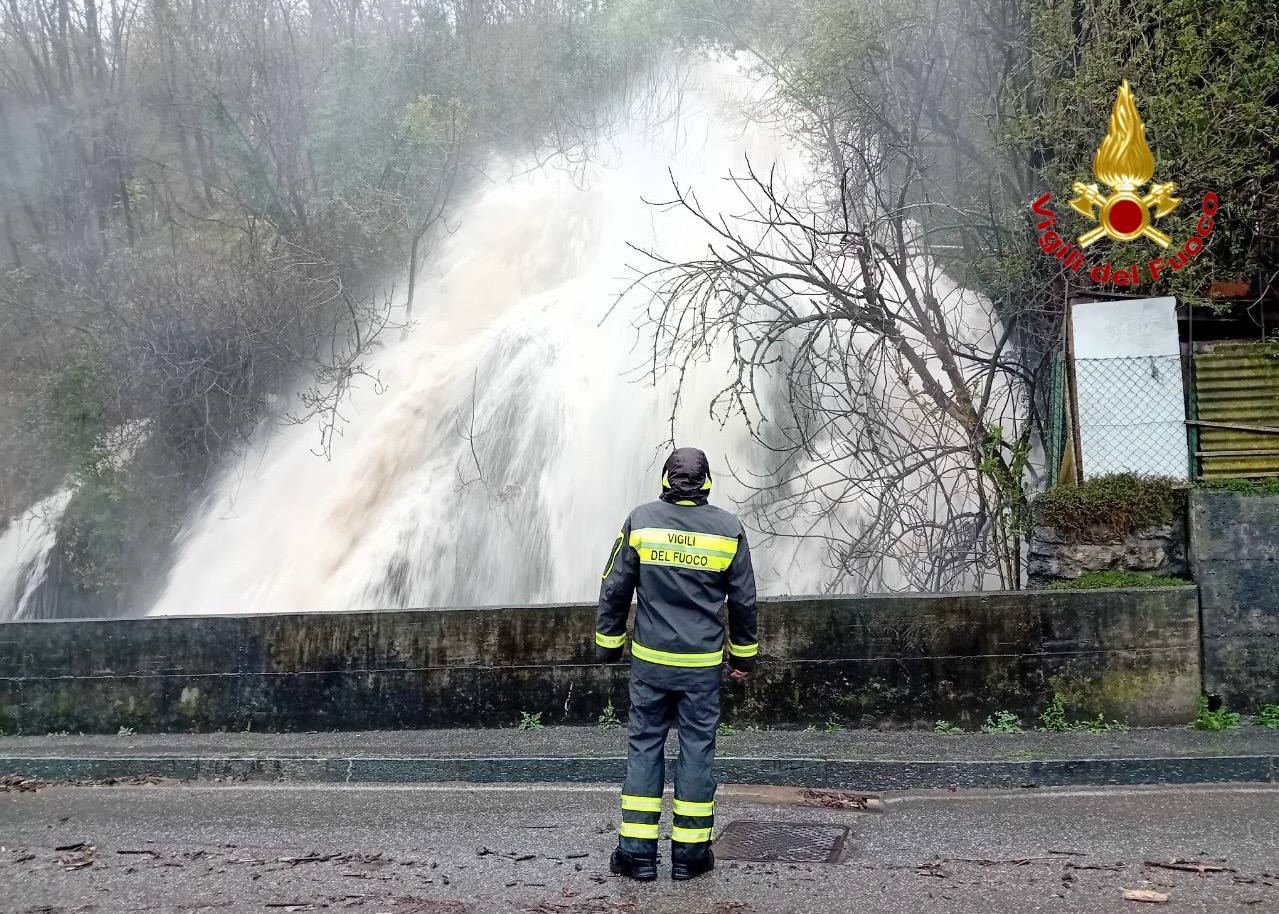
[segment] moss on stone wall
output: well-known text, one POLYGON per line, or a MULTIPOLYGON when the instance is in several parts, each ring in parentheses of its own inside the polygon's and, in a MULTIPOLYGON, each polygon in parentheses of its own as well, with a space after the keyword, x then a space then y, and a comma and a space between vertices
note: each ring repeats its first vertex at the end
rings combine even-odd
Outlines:
POLYGON ((1035 497, 1032 506, 1035 526, 1053 527, 1066 542, 1079 543, 1119 540, 1144 528, 1171 525, 1184 509, 1184 493, 1173 478, 1122 473, 1097 477, 1077 485, 1053 487, 1035 497))
POLYGON ((1164 575, 1125 571, 1095 571, 1085 573, 1074 579, 1054 580, 1045 585, 1045 589, 1085 589, 1136 588, 1174 586, 1186 586, 1189 582, 1185 579, 1164 575))
POLYGON ((1162 671, 1114 669, 1088 675, 1059 674, 1050 678, 1051 693, 1060 699, 1064 707, 1071 713, 1084 716, 1122 714, 1132 709, 1141 707, 1162 694, 1168 687, 1170 677, 1162 671))

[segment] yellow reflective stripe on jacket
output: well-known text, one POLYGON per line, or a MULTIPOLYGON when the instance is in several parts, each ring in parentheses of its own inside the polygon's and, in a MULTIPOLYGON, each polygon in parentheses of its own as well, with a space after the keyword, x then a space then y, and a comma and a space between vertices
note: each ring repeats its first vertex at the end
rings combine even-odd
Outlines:
POLYGON ((642 564, 680 567, 719 572, 726 570, 737 552, 738 539, 700 532, 659 528, 642 528, 631 532, 629 543, 636 549, 642 564))
POLYGON ((657 548, 681 548, 691 551, 731 557, 736 554, 739 542, 736 538, 692 531, 661 528, 641 528, 630 532, 630 544, 634 547, 646 546, 657 548))
POLYGON ((677 826, 672 826, 671 841, 685 843, 699 843, 711 841, 712 828, 689 829, 677 826))
POLYGON ((623 646, 626 640, 626 633, 614 636, 596 632, 595 639, 597 645, 606 648, 618 648, 623 646))
POLYGON ((710 816, 714 814, 714 801, 704 802, 685 801, 676 798, 673 803, 673 814, 680 815, 698 817, 710 816))
POLYGON ((656 650, 645 646, 636 641, 632 641, 631 648, 631 653, 634 658, 661 665, 679 667, 712 667, 720 665, 723 661, 723 653, 722 649, 713 652, 699 653, 680 653, 656 650))
POLYGON ((729 647, 729 653, 735 657, 747 658, 757 656, 759 648, 758 643, 746 645, 740 645, 730 642, 729 647))
POLYGON ((661 813, 661 797, 642 797, 622 794, 621 799, 621 808, 625 810, 657 813, 661 813))
POLYGON ((659 826, 656 824, 647 824, 623 822, 619 829, 619 835, 622 837, 642 839, 657 839, 659 835, 659 826))
POLYGON ((732 558, 677 549, 673 550, 648 547, 638 547, 637 551, 639 555, 641 564, 685 568, 702 571, 723 572, 729 568, 732 558))
POLYGON ((621 549, 622 545, 623 536, 620 531, 616 539, 609 561, 601 577, 605 579, 609 576, 614 566, 617 557, 621 549))

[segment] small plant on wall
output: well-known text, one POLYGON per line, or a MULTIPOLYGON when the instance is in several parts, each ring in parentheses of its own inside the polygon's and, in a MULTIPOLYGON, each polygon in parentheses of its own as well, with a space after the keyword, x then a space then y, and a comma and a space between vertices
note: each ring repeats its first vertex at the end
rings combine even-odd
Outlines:
POLYGON ((1032 508, 1035 526, 1052 527, 1068 542, 1082 543, 1098 536, 1120 539, 1148 527, 1173 524, 1184 496, 1177 479, 1124 473, 1095 477, 1077 485, 1057 486, 1037 495, 1032 508))
POLYGON ((620 726, 621 721, 611 700, 611 698, 597 720, 597 726, 603 729, 612 729, 620 726))
POLYGON ((1020 719, 1012 712, 1005 710, 1001 710, 990 716, 981 728, 983 733, 994 733, 1011 734, 1023 732, 1020 719))
POLYGON ((1238 728, 1240 724, 1240 713, 1229 710, 1223 705, 1213 708, 1208 696, 1201 695, 1198 704, 1198 712, 1195 719, 1190 726, 1194 729, 1208 731, 1221 731, 1238 728))
POLYGON ((1105 719, 1104 715, 1099 712, 1095 718, 1071 721, 1067 718, 1063 696, 1055 693, 1053 701, 1040 716, 1041 730, 1052 732, 1077 732, 1098 733, 1127 731, 1127 725, 1119 721, 1105 719))

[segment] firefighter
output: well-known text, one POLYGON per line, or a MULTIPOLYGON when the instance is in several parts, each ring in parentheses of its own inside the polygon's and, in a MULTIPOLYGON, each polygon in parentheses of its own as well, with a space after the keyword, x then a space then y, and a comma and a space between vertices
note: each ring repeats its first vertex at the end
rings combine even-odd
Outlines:
POLYGON ((733 515, 707 503, 712 483, 706 455, 696 448, 678 448, 664 462, 660 500, 636 507, 622 525, 604 569, 597 616, 596 655, 601 663, 621 659, 633 592, 639 594, 631 653, 627 775, 622 793, 619 843, 610 860, 611 872, 647 882, 656 878, 657 849, 665 774, 664 744, 671 725, 678 722, 679 756, 675 771, 671 857, 673 880, 691 879, 714 868, 711 846, 715 786, 712 769, 720 710, 720 676, 726 648, 732 680, 742 681, 753 669, 758 651, 756 628, 756 591, 749 549, 741 522, 733 515), (727 638, 719 615, 726 600, 728 609, 727 638))

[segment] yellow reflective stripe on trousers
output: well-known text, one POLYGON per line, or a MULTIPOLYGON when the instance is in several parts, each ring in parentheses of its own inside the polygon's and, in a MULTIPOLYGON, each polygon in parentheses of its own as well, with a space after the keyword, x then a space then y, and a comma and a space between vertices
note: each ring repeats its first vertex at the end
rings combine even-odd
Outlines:
POLYGON ((659 826, 656 824, 649 824, 631 823, 623 822, 618 830, 621 837, 643 839, 657 839, 659 835, 659 826))
POLYGON ((723 653, 722 649, 713 652, 701 653, 679 653, 656 650, 645 646, 636 641, 632 641, 631 648, 632 657, 665 666, 684 667, 710 667, 719 666, 723 661, 723 653))
POLYGON ((675 842, 688 843, 699 843, 711 841, 712 828, 693 829, 674 826, 671 833, 671 840, 675 842))
POLYGON ((738 645, 730 641, 729 646, 729 653, 735 657, 747 658, 757 656, 759 648, 758 643, 747 645, 738 645))
POLYGON ((621 799, 621 809, 626 810, 644 812, 661 813, 661 797, 642 797, 622 794, 621 799))
POLYGON ((704 802, 685 801, 677 798, 673 803, 673 814, 680 815, 698 817, 710 816, 714 814, 714 801, 704 802))
POLYGON ((597 645, 606 648, 616 648, 621 647, 625 644, 626 637, 625 633, 614 636, 596 632, 595 639, 597 645))
POLYGON ((699 532, 659 528, 642 528, 631 532, 629 543, 636 549, 642 564, 670 566, 720 572, 728 568, 737 551, 738 541, 734 538, 699 532))

